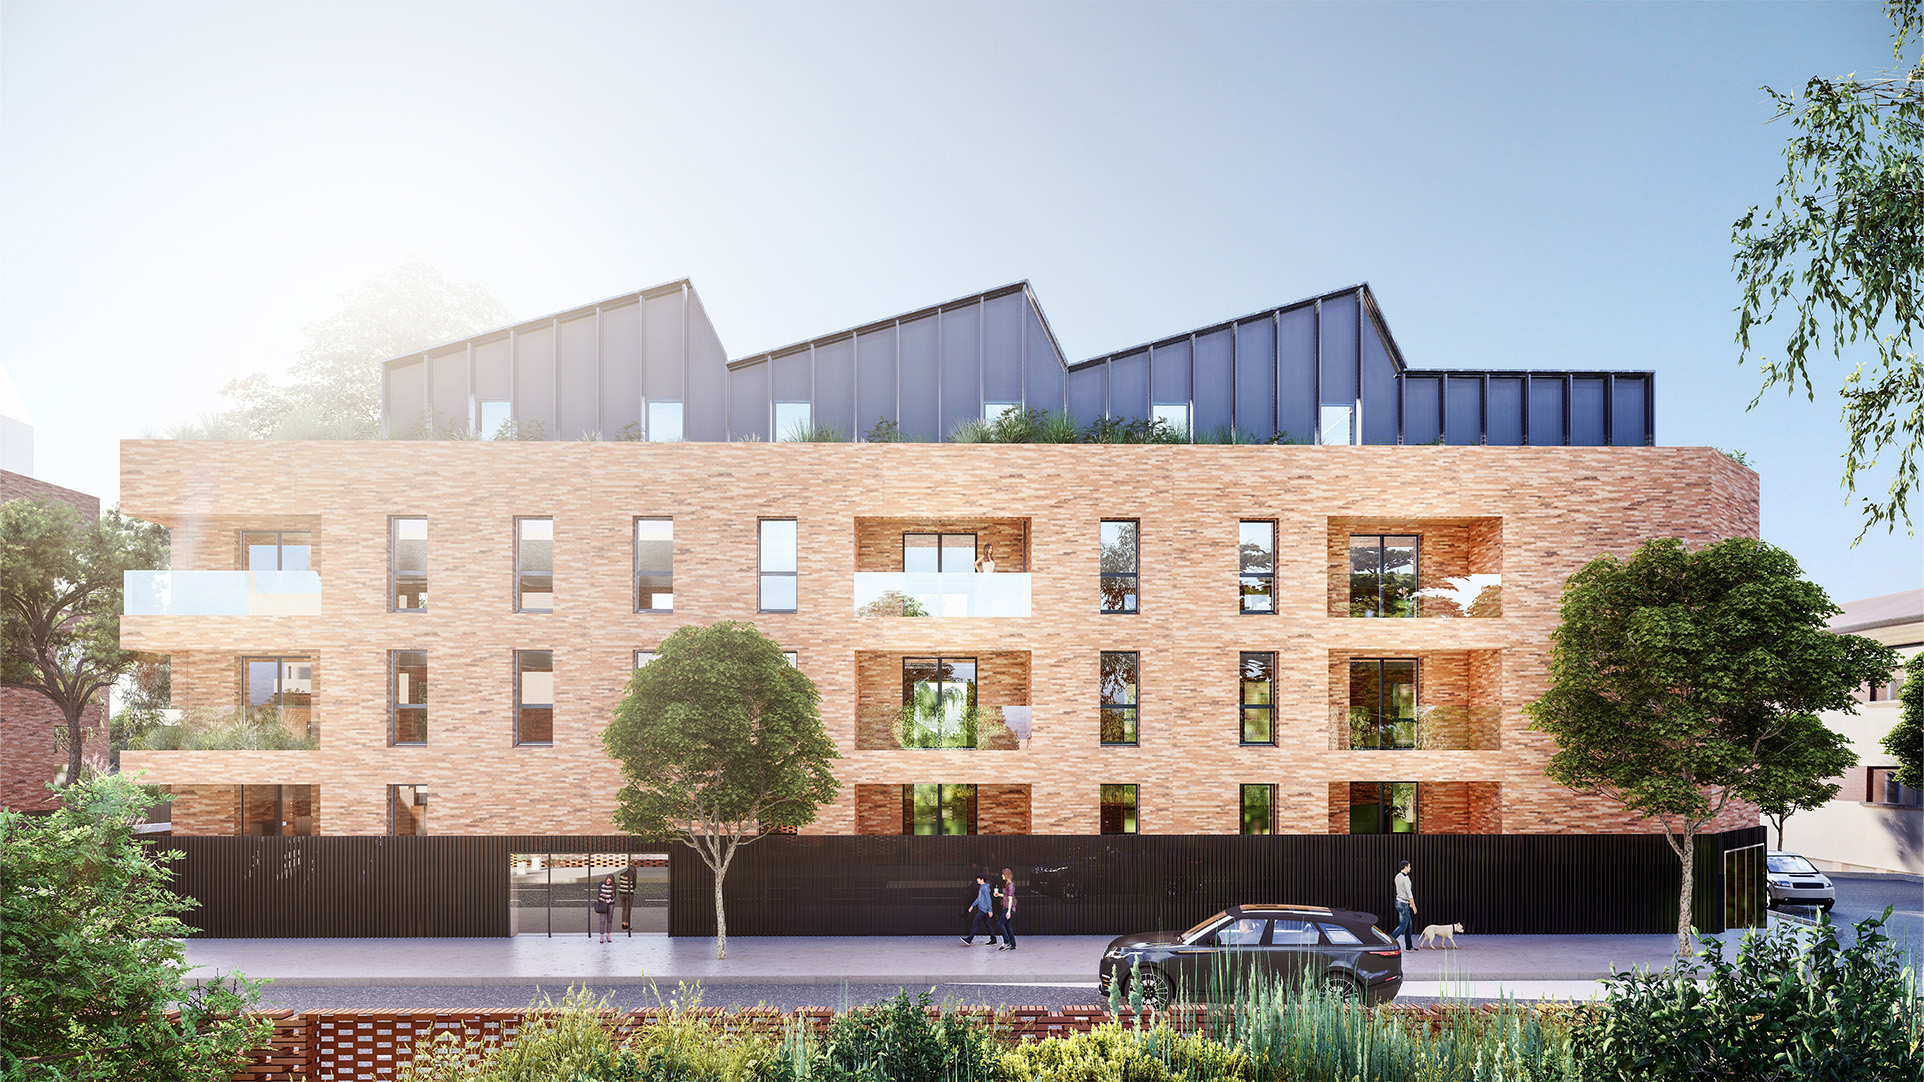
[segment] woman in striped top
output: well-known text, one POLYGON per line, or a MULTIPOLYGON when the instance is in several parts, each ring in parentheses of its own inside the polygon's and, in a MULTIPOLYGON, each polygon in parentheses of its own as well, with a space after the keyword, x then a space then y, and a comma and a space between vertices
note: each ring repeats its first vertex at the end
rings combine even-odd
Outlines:
POLYGON ((616 895, 616 888, 614 876, 610 875, 603 879, 597 890, 594 908, 599 917, 601 943, 611 943, 610 928, 613 913, 613 905, 616 895))

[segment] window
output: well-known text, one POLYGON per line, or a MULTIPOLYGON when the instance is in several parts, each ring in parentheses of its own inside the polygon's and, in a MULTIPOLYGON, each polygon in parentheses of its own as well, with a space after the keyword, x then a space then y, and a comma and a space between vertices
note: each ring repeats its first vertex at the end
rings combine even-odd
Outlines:
POLYGON ((1244 784, 1240 787, 1241 833, 1247 835, 1269 835, 1275 833, 1275 786, 1270 784, 1244 784))
POLYGON ((483 438, 491 439, 506 437, 511 438, 511 425, 512 411, 510 402, 501 400, 483 400, 478 403, 479 427, 477 434, 483 438))
POLYGON ((1350 664, 1349 710, 1350 746, 1354 749, 1409 749, 1417 747, 1417 661, 1413 659, 1353 659, 1350 664))
POLYGON ((1350 834, 1417 833, 1417 782, 1367 782, 1349 784, 1350 834))
POLYGON ((901 726, 902 746, 908 748, 975 748, 977 742, 976 658, 905 658, 903 662, 903 702, 901 726))
POLYGON ((516 556, 516 612, 553 612, 553 520, 549 518, 517 518, 515 522, 516 556))
POLYGON ((1352 535, 1350 539, 1350 617, 1413 617, 1417 615, 1417 572, 1418 538, 1414 536, 1352 535))
POLYGON ((427 743, 427 655, 425 651, 392 651, 390 656, 392 697, 391 702, 391 743, 398 745, 418 745, 427 743))
POLYGON ((427 786, 421 784, 389 785, 390 834, 397 836, 423 836, 427 834, 426 823, 428 796, 427 786))
POLYGON ((311 657, 249 657, 243 659, 245 671, 245 707, 249 720, 257 725, 278 724, 295 736, 314 738, 312 681, 314 666, 311 657))
POLYGON ((1274 521, 1242 521, 1239 531, 1240 612, 1246 614, 1275 613, 1275 599, 1275 567, 1276 525, 1274 521))
POLYGON ((1320 410, 1320 443, 1326 445, 1348 445, 1352 443, 1352 421, 1354 410, 1354 404, 1323 404, 1320 410))
POLYGON ((987 402, 984 406, 983 418, 985 423, 992 425, 1002 418, 1005 414, 1021 411, 1021 403, 1011 402, 987 402))
POLYGON ((683 438, 683 412, 682 403, 678 401, 648 401, 647 406, 647 441, 652 442, 680 442, 683 438))
POLYGON ((1275 718, 1274 695, 1276 655, 1272 653, 1244 652, 1241 656, 1241 742, 1245 744, 1275 744, 1275 718))
POLYGON ((637 518, 634 523, 636 606, 637 612, 672 612, 674 607, 673 562, 673 520, 668 518, 637 518))
POLYGON ((1138 741, 1138 711, 1137 692, 1139 657, 1137 652, 1101 652, 1100 657, 1100 731, 1102 744, 1135 745, 1138 741))
POLYGON ((975 534, 910 533, 903 535, 904 571, 910 573, 933 572, 974 572, 977 538, 975 534))
POLYGON ((773 407, 773 430, 775 441, 800 441, 808 439, 812 432, 812 408, 809 402, 774 402, 773 407))
POLYGON ((1868 789, 1866 800, 1872 803, 1911 807, 1924 806, 1924 792, 1901 784, 1897 779, 1897 767, 1874 767, 1867 771, 1868 789))
POLYGON ((1305 946, 1320 945, 1322 940, 1319 926, 1313 922, 1303 920, 1278 918, 1273 921, 1270 936, 1270 946, 1305 946))
POLYGON ((1133 520, 1103 520, 1100 526, 1100 567, 1101 611, 1105 613, 1134 613, 1138 611, 1138 523, 1133 520))
POLYGON ((311 570, 312 544, 310 531, 245 531, 241 538, 245 548, 247 570, 254 573, 311 570))
POLYGON ((1100 812, 1100 834, 1138 834, 1138 786, 1134 784, 1104 784, 1099 786, 1100 812))
POLYGON ((902 786, 903 810, 903 834, 926 835, 972 835, 976 833, 976 787, 971 784, 914 784, 902 786))
POLYGON ((423 518, 391 518, 391 594, 393 611, 422 612, 427 611, 427 520, 423 518))
POLYGON ((552 651, 516 651, 516 721, 515 744, 520 745, 553 745, 554 680, 552 651))
POLYGON ((1157 403, 1152 406, 1152 421, 1161 421, 1170 433, 1187 440, 1190 433, 1190 405, 1186 403, 1157 403))
POLYGON ((1270 923, 1267 918, 1241 917, 1229 921, 1218 928, 1212 937, 1212 945, 1220 947, 1249 947, 1261 945, 1270 923))
POLYGON ((799 669, 799 653, 796 651, 783 651, 784 660, 793 668, 799 669))
POLYGON ((766 519, 760 521, 759 590, 759 609, 763 612, 796 612, 798 607, 797 554, 797 521, 792 519, 766 519))
POLYGON ((634 668, 638 670, 654 660, 657 655, 655 651, 645 651, 637 650, 634 654, 634 668))

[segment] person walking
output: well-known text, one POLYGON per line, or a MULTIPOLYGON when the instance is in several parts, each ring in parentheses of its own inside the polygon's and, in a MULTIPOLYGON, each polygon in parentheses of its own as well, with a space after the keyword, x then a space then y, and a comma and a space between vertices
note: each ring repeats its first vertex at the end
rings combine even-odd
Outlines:
POLYGON ((1410 872, 1412 866, 1410 860, 1403 860, 1394 880, 1398 924, 1391 937, 1401 936, 1405 950, 1411 952, 1417 951, 1412 936, 1417 908, 1414 898, 1410 872))
POLYGON ((994 944, 992 888, 989 883, 989 874, 985 871, 977 871, 976 876, 976 895, 967 913, 970 919, 969 934, 961 938, 962 945, 973 945, 975 935, 980 931, 985 937, 985 945, 994 944))
POLYGON ((637 885, 639 864, 637 859, 631 857, 627 866, 620 875, 617 884, 621 905, 621 928, 625 931, 631 931, 631 914, 637 885))
POLYGON ((1015 950, 1016 945, 1012 929, 1012 923, 1016 901, 1015 887, 1011 869, 1003 868, 1001 874, 1001 882, 998 889, 998 911, 997 924, 1004 941, 999 950, 1015 950))
POLYGON ((615 876, 609 875, 602 880, 597 889, 593 909, 599 916, 599 929, 602 943, 611 943, 610 929, 616 895, 615 876))

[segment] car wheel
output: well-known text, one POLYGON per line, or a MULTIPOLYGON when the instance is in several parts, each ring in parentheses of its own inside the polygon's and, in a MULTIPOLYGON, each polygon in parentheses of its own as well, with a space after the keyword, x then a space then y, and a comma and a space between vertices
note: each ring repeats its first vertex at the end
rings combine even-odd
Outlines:
POLYGON ((1074 902, 1080 900, 1083 895, 1083 888, 1079 880, 1071 878, 1061 882, 1058 889, 1058 895, 1064 902, 1074 902))
POLYGON ((1153 967, 1143 967, 1135 979, 1140 985, 1140 997, 1145 1007, 1156 1010, 1166 1009, 1174 998, 1173 989, 1168 978, 1160 969, 1153 967))
POLYGON ((1325 976, 1322 986, 1326 994, 1344 1003, 1362 1003, 1365 998, 1363 990, 1359 983, 1350 977, 1335 974, 1325 976))
POLYGON ((1823 911, 1827 913, 1831 912, 1835 903, 1834 900, 1820 902, 1820 906, 1823 911))

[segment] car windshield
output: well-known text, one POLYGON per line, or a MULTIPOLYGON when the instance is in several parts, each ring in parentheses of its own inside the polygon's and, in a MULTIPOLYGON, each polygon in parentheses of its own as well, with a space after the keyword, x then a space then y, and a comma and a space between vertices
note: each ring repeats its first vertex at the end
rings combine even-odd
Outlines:
POLYGON ((1780 854, 1767 857, 1768 871, 1776 873, 1803 874, 1816 874, 1817 870, 1803 857, 1793 854, 1780 854))
POLYGON ((1225 914, 1220 912, 1206 918, 1183 933, 1181 937, 1185 943, 1195 942, 1197 938, 1212 928, 1224 918, 1225 914))

